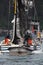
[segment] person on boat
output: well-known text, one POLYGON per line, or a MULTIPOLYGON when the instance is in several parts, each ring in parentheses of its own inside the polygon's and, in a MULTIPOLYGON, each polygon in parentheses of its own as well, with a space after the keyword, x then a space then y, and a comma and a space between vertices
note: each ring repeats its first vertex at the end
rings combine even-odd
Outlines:
POLYGON ((5 44, 3 45, 9 45, 11 41, 10 36, 8 35, 5 37, 6 38, 1 41, 1 45, 5 44))
POLYGON ((7 45, 9 45, 11 40, 10 41, 10 36, 8 34, 5 38, 5 42, 3 42, 7 45))
POLYGON ((28 46, 32 45, 32 40, 31 33, 28 29, 28 31, 26 31, 26 33, 24 37, 24 44, 28 46))
POLYGON ((28 32, 26 32, 24 36, 24 44, 26 44, 28 37, 28 32))
POLYGON ((32 45, 32 37, 30 33, 28 36, 27 43, 27 45, 30 46, 32 45))

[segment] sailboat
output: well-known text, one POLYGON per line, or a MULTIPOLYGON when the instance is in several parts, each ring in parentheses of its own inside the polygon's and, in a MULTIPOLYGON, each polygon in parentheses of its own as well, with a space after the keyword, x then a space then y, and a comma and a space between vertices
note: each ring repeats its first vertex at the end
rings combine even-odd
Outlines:
MULTIPOLYGON (((7 50, 8 49, 8 50, 11 50, 14 49, 14 51, 17 51, 17 52, 29 52, 29 53, 35 50, 40 49, 40 45, 38 45, 36 46, 36 45, 34 45, 35 44, 38 43, 39 44, 40 42, 37 41, 38 41, 33 39, 33 45, 31 45, 30 47, 25 46, 23 43, 24 40, 22 38, 20 34, 20 29, 19 29, 19 17, 20 17, 20 12, 18 17, 18 12, 17 12, 17 0, 14 0, 14 19, 12 20, 12 23, 13 23, 13 38, 12 39, 11 42, 10 42, 11 44, 9 45, 0 44, 0 48, 1 48, 1 50, 7 50), (37 41, 37 42, 36 41, 37 41)), ((38 22, 32 22, 32 19, 30 23, 27 22, 26 24, 29 24, 30 25, 30 29, 29 30, 31 31, 32 25, 37 27, 37 30, 35 30, 37 32, 38 31, 39 32, 39 23, 38 22)), ((33 4, 33 1, 31 1, 29 0, 29 2, 26 0, 26 2, 23 0, 24 3, 26 3, 27 2, 27 4, 29 4, 29 6, 31 8, 34 6, 32 4, 33 4)), ((25 12, 28 12, 28 6, 26 5, 26 8, 24 8, 25 12)), ((22 10, 19 8, 19 12, 22 10)), ((27 27, 28 25, 25 28, 26 28, 26 31, 28 27, 27 27)), ((21 2, 21 0, 18 0, 19 2, 21 2)), ((31 17, 28 18, 31 19, 31 17)), ((19 3, 20 4, 20 3, 19 3)), ((20 5, 19 5, 20 6, 20 5)), ((24 5, 23 5, 24 6, 24 5)), ((25 31, 24 32, 25 32, 25 31)))

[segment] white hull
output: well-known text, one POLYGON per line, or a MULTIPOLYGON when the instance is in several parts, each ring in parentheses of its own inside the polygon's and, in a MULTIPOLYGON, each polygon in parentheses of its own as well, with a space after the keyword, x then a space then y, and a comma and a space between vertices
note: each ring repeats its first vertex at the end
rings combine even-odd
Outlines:
POLYGON ((21 46, 19 45, 12 44, 10 45, 6 45, 2 44, 4 45, 0 45, 0 49, 3 50, 8 50, 10 48, 15 48, 16 46, 16 48, 21 46))
MULTIPOLYGON (((16 52, 20 52, 25 53, 29 52, 29 53, 33 51, 35 51, 34 46, 26 47, 28 46, 23 46, 23 44, 18 44, 20 45, 16 44, 16 45, 11 43, 10 45, 0 44, 0 49, 1 51, 5 50, 3 51, 9 50, 9 53, 11 51, 16 52)), ((40 46, 36 46, 36 51, 39 50, 40 50, 40 46)))
MULTIPOLYGON (((9 45, 1 44, 3 45, 0 45, 1 50, 7 50, 9 48, 18 48, 24 46, 22 47, 26 49, 27 48, 33 50, 34 50, 34 46, 26 47, 28 46, 19 45, 15 44, 17 45, 13 44, 9 45)), ((39 50, 40 48, 40 46, 36 46, 36 50, 39 50)))

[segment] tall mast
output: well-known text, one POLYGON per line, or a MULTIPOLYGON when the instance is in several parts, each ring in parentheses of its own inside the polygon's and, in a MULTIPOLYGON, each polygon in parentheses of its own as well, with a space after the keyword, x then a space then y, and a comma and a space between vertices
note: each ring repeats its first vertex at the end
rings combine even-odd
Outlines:
MULTIPOLYGON (((18 15, 17 10, 17 2, 19 1, 15 0, 14 1, 14 18, 13 29, 13 43, 18 44, 18 39, 20 39, 18 35, 17 34, 19 29, 17 30, 18 25, 17 27, 18 24, 19 26, 18 22, 19 21, 17 16, 18 15), (18 20, 18 21, 17 21, 17 20, 18 20)), ((19 34, 20 34, 20 33, 19 32, 19 34)))
POLYGON ((16 24, 17 12, 17 0, 14 0, 14 17, 13 28, 13 43, 17 44, 16 41, 17 41, 16 36, 16 24))

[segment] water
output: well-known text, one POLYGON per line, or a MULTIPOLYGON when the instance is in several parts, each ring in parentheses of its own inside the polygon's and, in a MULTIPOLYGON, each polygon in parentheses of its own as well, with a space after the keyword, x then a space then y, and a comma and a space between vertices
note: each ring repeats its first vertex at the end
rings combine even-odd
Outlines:
MULTIPOLYGON (((41 50, 39 51, 37 52, 39 53, 35 52, 34 53, 30 55, 26 55, 24 56, 25 55, 19 56, 9 55, 9 53, 1 53, 0 56, 0 65, 43 65, 43 51, 41 50)), ((2 37, 0 37, 1 39, 0 40, 4 38, 2 37)))

